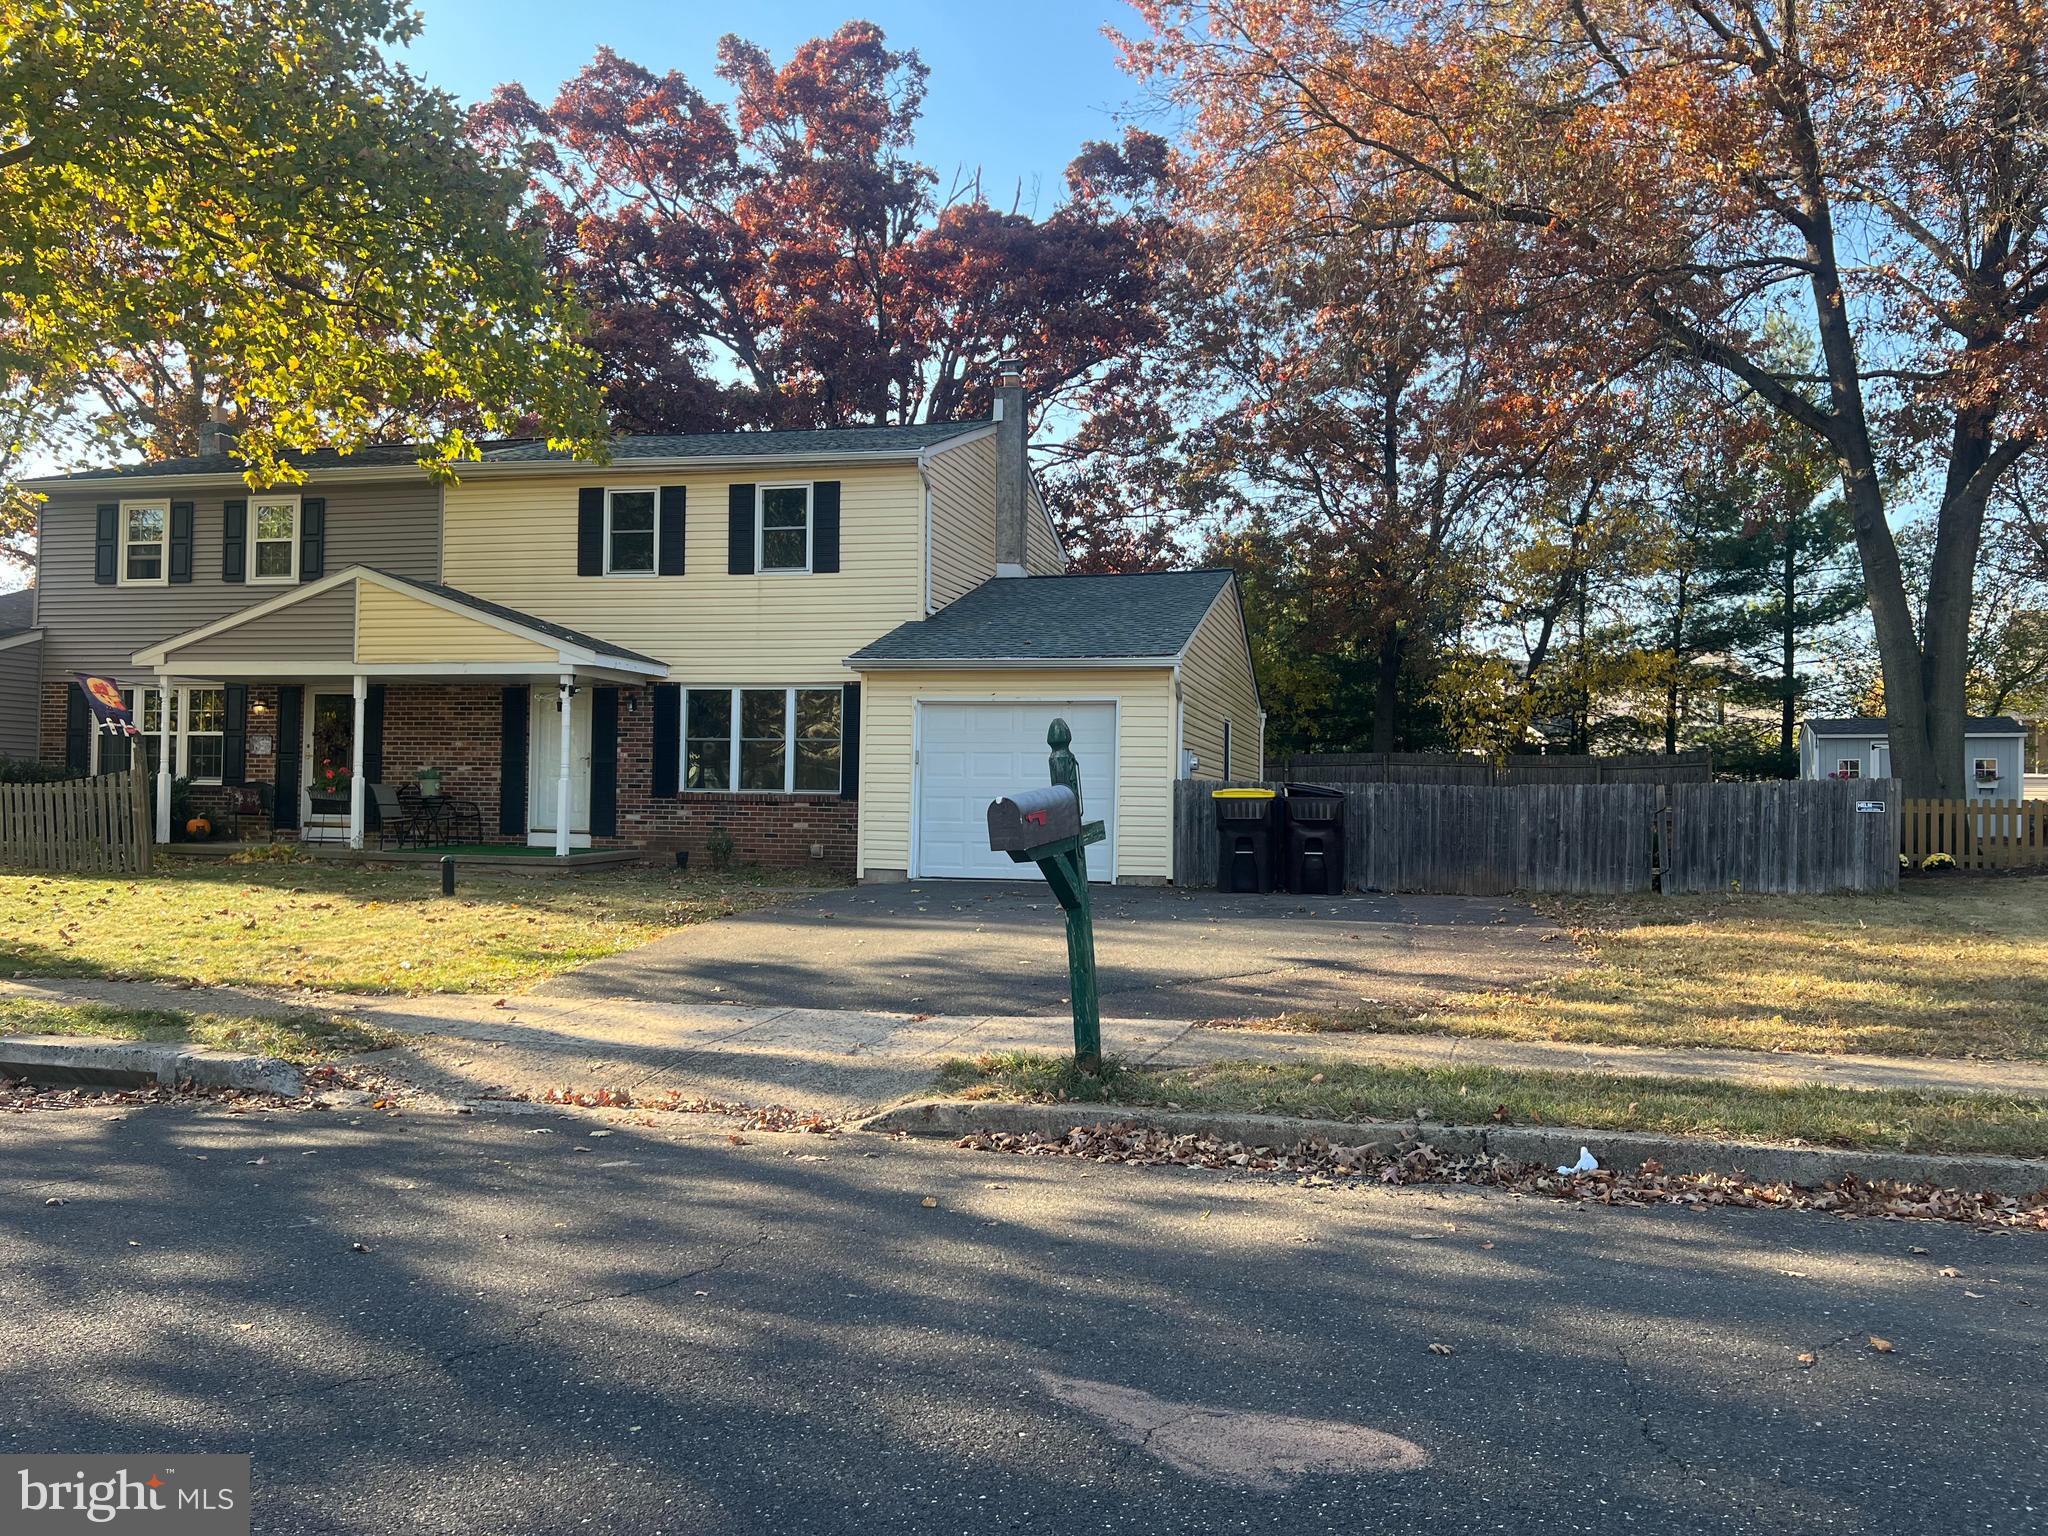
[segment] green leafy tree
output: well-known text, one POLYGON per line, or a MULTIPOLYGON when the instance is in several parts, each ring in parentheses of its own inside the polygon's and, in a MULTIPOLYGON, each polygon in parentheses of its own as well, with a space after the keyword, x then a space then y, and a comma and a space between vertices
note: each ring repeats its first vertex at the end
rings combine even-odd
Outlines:
POLYGON ((601 403, 577 312, 549 286, 534 237, 513 228, 523 177, 473 148, 455 102, 385 56, 418 32, 418 15, 390 0, 0 0, 0 455, 0 532, 18 531, 30 507, 11 480, 22 457, 61 432, 78 402, 125 373, 147 396, 134 439, 146 449, 185 448, 199 418, 223 414, 253 483, 292 481, 292 455, 321 446, 349 450, 376 436, 423 441, 425 464, 443 473, 473 451, 472 432, 537 431, 561 446, 602 453, 601 403))

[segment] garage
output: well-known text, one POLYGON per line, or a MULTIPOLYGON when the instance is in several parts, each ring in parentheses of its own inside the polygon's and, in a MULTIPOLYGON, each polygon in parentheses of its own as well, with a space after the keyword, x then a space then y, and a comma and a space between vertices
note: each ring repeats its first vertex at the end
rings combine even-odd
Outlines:
POLYGON ((1018 865, 988 849, 986 809, 990 801, 1015 790, 1048 783, 1046 732, 1053 718, 1065 719, 1072 730, 1087 816, 1105 822, 1106 842, 1090 850, 1090 877, 1104 881, 1115 878, 1117 751, 1117 704, 1108 700, 948 700, 920 699, 916 706, 912 873, 921 878, 1038 878, 1035 867, 1018 865))

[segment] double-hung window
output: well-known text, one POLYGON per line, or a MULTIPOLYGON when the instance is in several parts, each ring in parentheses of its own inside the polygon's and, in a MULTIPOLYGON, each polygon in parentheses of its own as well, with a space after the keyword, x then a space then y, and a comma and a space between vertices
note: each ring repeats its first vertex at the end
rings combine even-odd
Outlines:
POLYGON ((249 580, 258 583, 292 583, 298 579, 299 545, 299 499, 293 496, 252 499, 249 510, 253 547, 253 560, 249 580))
POLYGON ((756 548, 756 572, 808 572, 811 567, 811 486, 807 484, 765 485, 757 487, 756 548))
POLYGON ((841 788, 843 754, 842 691, 837 687, 691 688, 685 693, 682 783, 687 790, 729 790, 837 794, 841 788))
MULTIPOLYGON (((170 692, 170 728, 173 775, 204 783, 220 783, 224 776, 226 711, 224 690, 217 688, 177 688, 170 692)), ((141 742, 146 770, 154 777, 162 760, 164 690, 147 686, 122 690, 132 717, 143 734, 138 738, 112 737, 96 732, 99 772, 119 771, 131 765, 135 741, 141 742)))
POLYGON ((180 735, 182 774, 198 782, 219 783, 223 777, 224 761, 225 699, 223 689, 184 689, 183 705, 183 727, 180 735))
POLYGON ((119 583, 123 585, 163 584, 167 582, 167 555, 169 502, 145 502, 125 502, 121 504, 122 536, 119 583))
POLYGON ((605 492, 605 574, 612 576, 654 576, 657 572, 657 492, 651 489, 618 489, 605 492))

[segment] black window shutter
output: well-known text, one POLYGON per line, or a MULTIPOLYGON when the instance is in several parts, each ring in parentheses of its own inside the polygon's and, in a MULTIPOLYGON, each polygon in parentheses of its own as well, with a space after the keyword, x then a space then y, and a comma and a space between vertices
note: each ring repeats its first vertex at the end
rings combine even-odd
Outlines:
POLYGON ((279 687, 276 721, 273 827, 283 831, 300 827, 300 790, 302 710, 303 688, 297 684, 279 687))
POLYGON ((172 583, 191 583, 193 575, 195 504, 189 501, 173 501, 170 505, 168 548, 168 580, 172 583))
POLYGON ((837 481, 819 481, 814 484, 812 499, 812 550, 811 569, 813 573, 837 573, 840 569, 840 499, 841 483, 837 481))
POLYGON ((857 799, 859 791, 859 755, 861 708, 861 686, 857 681, 842 685, 842 777, 840 797, 847 800, 857 799))
POLYGON ((246 581, 247 518, 248 504, 245 499, 225 501, 224 506, 223 555, 223 581, 230 583, 242 583, 246 581))
POLYGON ((91 739, 94 726, 90 707, 81 685, 74 681, 69 688, 67 696, 66 733, 66 763, 70 773, 84 777, 91 772, 91 739))
POLYGON ((246 783, 248 689, 246 685, 228 684, 224 689, 223 771, 222 778, 224 784, 241 785, 246 783))
POLYGON ((602 487, 582 487, 578 493, 577 557, 577 575, 581 577, 602 576, 604 572, 604 491, 602 487))
POLYGON ((681 721, 682 690, 680 684, 656 684, 654 691, 652 722, 652 792, 655 797, 675 797, 680 786, 681 721))
POLYGON ((307 582, 323 577, 325 564, 325 522, 326 506, 324 498, 306 498, 301 501, 300 518, 300 581, 307 582))
POLYGON ((99 585, 116 585, 119 566, 120 525, 120 507, 116 504, 98 504, 96 511, 94 580, 99 585))
POLYGON ((590 797, 590 831, 595 836, 617 836, 618 736, 619 688, 600 686, 593 689, 591 737, 592 759, 590 797))
POLYGON ((374 830, 381 827, 381 815, 374 795, 370 794, 367 786, 384 782, 383 757, 386 686, 372 683, 366 690, 362 752, 365 788, 365 827, 374 830))
POLYGON ((754 573, 756 485, 750 483, 729 485, 728 573, 744 575, 754 573))
POLYGON ((658 573, 663 576, 685 575, 686 488, 682 486, 662 486, 659 493, 658 573))
POLYGON ((529 712, 529 691, 525 685, 505 687, 502 691, 499 829, 502 835, 523 837, 527 830, 527 791, 529 712))

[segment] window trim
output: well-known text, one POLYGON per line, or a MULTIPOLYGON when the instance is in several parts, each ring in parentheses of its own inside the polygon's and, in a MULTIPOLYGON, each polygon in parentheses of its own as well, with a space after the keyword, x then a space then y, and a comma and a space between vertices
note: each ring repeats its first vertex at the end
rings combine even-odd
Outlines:
POLYGON ((1973 760, 1973 784, 1996 784, 2002 776, 1999 770, 1997 757, 1978 757, 1973 760), (1984 773, 1987 767, 1991 770, 1989 774, 1984 773))
POLYGON ((815 554, 815 480, 797 481, 760 482, 755 485, 754 529, 754 571, 755 575, 778 576, 808 575, 812 573, 815 554), (768 491, 802 489, 805 493, 805 556, 803 566, 766 568, 764 556, 765 536, 765 496, 768 491))
MULTIPOLYGON (((189 779, 198 786, 219 786, 225 783, 224 776, 194 777, 190 774, 189 740, 194 735, 225 740, 225 720, 221 731, 193 732, 190 727, 190 696, 197 692, 222 692, 225 710, 225 685, 197 684, 172 688, 173 728, 171 732, 172 777, 189 779)), ((138 728, 137 736, 129 739, 132 751, 135 740, 153 743, 161 741, 161 731, 143 728, 146 696, 160 699, 163 691, 159 684, 118 684, 138 728)), ((93 730, 92 767, 95 774, 101 771, 101 750, 106 737, 103 731, 93 730)))
POLYGON ((117 561, 117 586, 167 586, 169 582, 169 555, 171 504, 169 499, 141 498, 120 501, 120 538, 117 561), (135 544, 154 542, 159 552, 159 575, 154 578, 138 578, 129 576, 129 557, 131 549, 135 544), (137 541, 130 538, 130 518, 133 512, 147 510, 160 510, 163 519, 161 536, 156 541, 137 541))
POLYGON ((302 497, 296 494, 285 496, 249 496, 247 508, 245 585, 296 585, 300 578, 303 521, 302 497), (290 505, 292 519, 289 543, 291 557, 289 575, 267 576, 259 574, 260 564, 259 553, 262 545, 288 541, 259 538, 260 505, 281 506, 290 505))
POLYGON ((1862 778, 1863 761, 1859 758, 1839 758, 1832 777, 1845 780, 1862 778))
POLYGON ((847 738, 845 734, 845 697, 843 685, 834 682, 786 685, 765 684, 709 685, 683 685, 679 702, 678 777, 679 795, 726 795, 749 794, 838 798, 844 791, 847 738), (740 785, 741 693, 778 691, 784 695, 784 781, 779 789, 751 788, 740 785), (795 707, 797 693, 830 692, 839 700, 839 781, 831 788, 796 788, 795 781, 797 747, 795 707), (688 782, 688 761, 691 738, 688 726, 691 694, 727 694, 729 701, 727 784, 724 788, 691 787, 688 782))
POLYGON ((606 486, 604 490, 602 523, 603 545, 602 573, 606 578, 635 579, 655 578, 660 574, 661 544, 660 492, 658 487, 644 486, 606 486), (612 514, 613 497, 619 494, 644 494, 651 497, 653 520, 649 529, 652 551, 652 562, 647 570, 616 570, 612 565, 613 537, 612 514))

